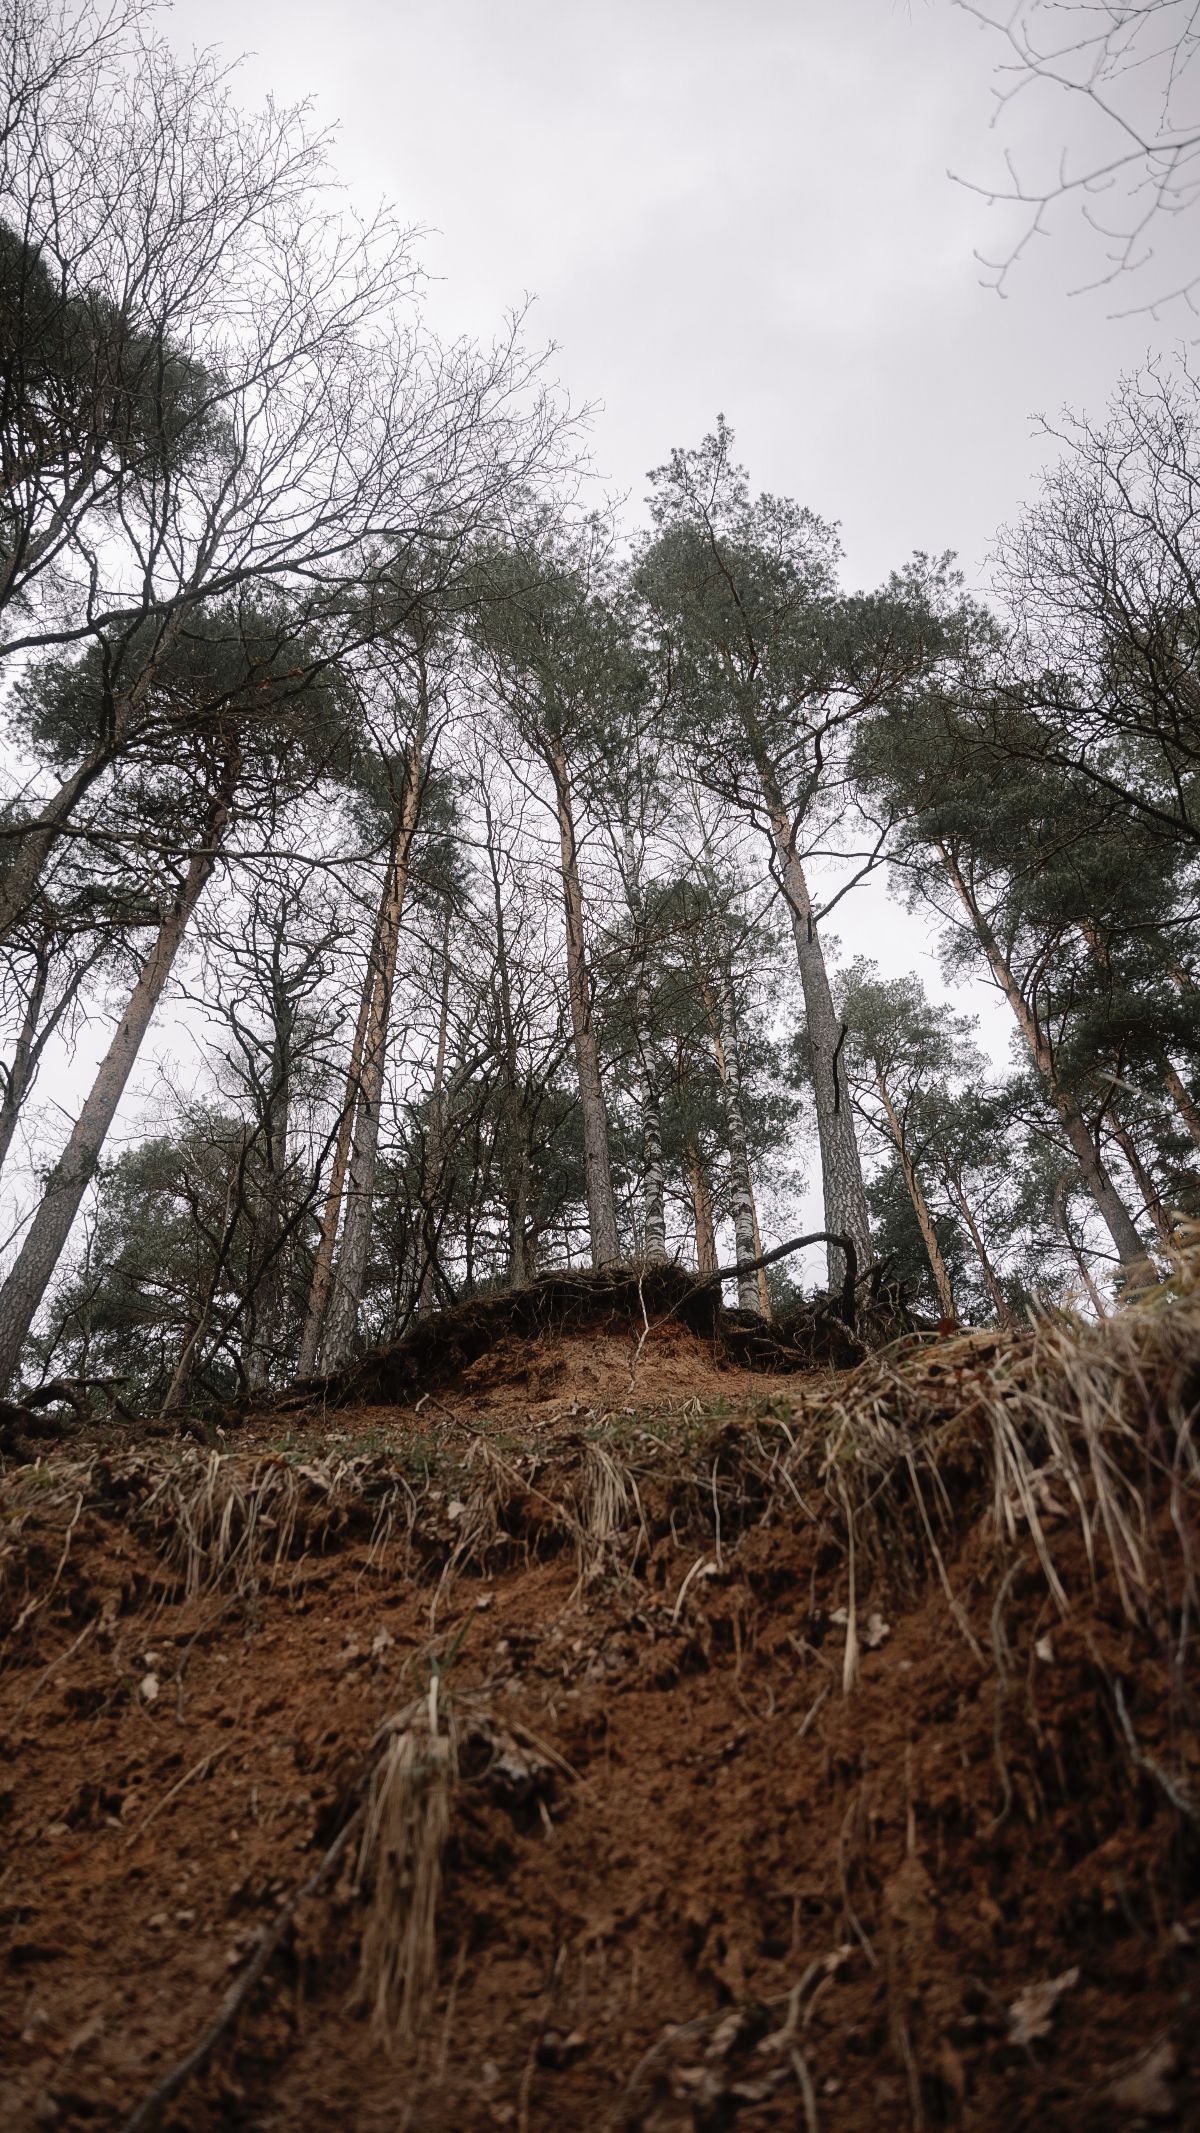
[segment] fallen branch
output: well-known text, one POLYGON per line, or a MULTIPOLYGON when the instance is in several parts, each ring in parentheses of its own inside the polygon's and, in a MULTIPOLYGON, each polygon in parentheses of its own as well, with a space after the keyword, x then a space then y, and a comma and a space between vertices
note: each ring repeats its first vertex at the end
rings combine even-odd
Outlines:
POLYGON ((789 1241, 751 1260, 740 1261, 701 1277, 692 1285, 693 1293, 766 1267, 804 1247, 819 1242, 831 1243, 842 1251, 845 1261, 845 1272, 837 1315, 850 1331, 854 1331, 856 1315, 856 1294, 858 1283, 857 1252, 852 1239, 847 1235, 822 1231, 804 1235, 789 1241))

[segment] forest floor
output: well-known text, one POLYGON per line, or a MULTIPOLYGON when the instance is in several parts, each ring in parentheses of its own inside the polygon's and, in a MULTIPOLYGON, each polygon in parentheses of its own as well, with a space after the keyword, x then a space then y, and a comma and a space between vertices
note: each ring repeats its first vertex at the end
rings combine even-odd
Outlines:
POLYGON ((904 1339, 849 1368, 755 1373, 701 1329, 598 1318, 502 1335, 425 1394, 316 1397, 223 1425, 211 1446, 99 1426, 34 1459, 9 1459, 0 1486, 0 2126, 387 2133, 663 2129, 1061 2129, 1200 2128, 1200 1746, 1194 1697, 1200 1294, 1184 1288, 1105 1322, 904 1339))

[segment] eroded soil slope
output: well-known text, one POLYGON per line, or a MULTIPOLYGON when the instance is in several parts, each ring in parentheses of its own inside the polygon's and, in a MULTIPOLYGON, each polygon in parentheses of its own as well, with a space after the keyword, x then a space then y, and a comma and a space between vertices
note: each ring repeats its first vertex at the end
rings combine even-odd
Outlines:
POLYGON ((1200 2125, 1198 1754, 1192 1695, 1194 1455, 1200 1312, 1186 1297, 1098 1329, 904 1343, 848 1372, 754 1379, 678 1328, 628 1376, 639 1329, 502 1354, 425 1400, 253 1417, 210 1447, 114 1437, 9 1468, 3 1483, 3 2004, 0 2013, 0 2122, 6 2127, 465 2128, 1048 2128, 1200 2125))

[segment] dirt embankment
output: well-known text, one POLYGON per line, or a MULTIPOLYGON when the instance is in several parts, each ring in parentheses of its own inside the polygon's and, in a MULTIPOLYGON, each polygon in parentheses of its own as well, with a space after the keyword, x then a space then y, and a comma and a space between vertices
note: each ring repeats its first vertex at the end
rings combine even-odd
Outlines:
POLYGON ((0 1530, 4 1988, 0 2010, 0 2124, 72 2127, 482 2129, 962 2128, 1096 2130, 1200 2125, 1200 1760, 1194 1702, 1196 1460, 1191 1432, 1200 1381, 1200 1307, 1184 1297, 1098 1328, 910 1343, 848 1371, 755 1378, 692 1327, 660 1326, 636 1356, 640 1324, 499 1339, 428 1396, 260 1416, 208 1448, 113 1441, 8 1469, 0 1530))

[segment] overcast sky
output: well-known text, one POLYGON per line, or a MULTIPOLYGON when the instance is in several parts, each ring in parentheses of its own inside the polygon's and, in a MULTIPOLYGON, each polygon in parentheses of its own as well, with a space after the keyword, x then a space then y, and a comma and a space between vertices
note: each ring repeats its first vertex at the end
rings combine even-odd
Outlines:
MULTIPOLYGON (((1144 317, 1118 322, 1107 316, 1124 291, 1073 299, 1065 292, 1093 267, 1072 227, 1036 247, 1003 301, 983 287, 973 251, 1003 249, 1012 223, 947 177, 948 167, 985 182, 1007 146, 1022 169, 1059 148, 1064 99, 1020 102, 998 138, 991 132, 996 44, 948 0, 499 0, 177 0, 166 26, 177 47, 212 43, 248 57, 238 92, 244 101, 315 99, 318 118, 341 127, 336 161, 364 210, 384 195, 430 233, 423 249, 440 330, 488 336, 507 308, 533 295, 532 337, 558 343, 557 372, 575 402, 600 402, 591 435, 597 468, 638 519, 649 469, 727 414, 755 486, 787 493, 843 525, 849 583, 873 583, 916 548, 957 550, 972 583, 981 586, 994 530, 1019 508, 1049 450, 1033 420, 1038 411, 1103 406, 1120 374, 1171 336, 1144 317)), ((914 968, 941 991, 931 936, 888 899, 880 876, 837 910, 842 953, 868 952, 891 973, 914 968)), ((125 1101, 114 1147, 179 1068, 177 1021, 161 1016, 125 1101)), ((43 1132, 57 1142, 108 1032, 94 1023, 72 1060, 42 1076, 43 1132)), ((998 1061, 1011 1043, 1011 1017, 983 981, 961 992, 998 1061)))
MULTIPOLYGON (((439 327, 486 335, 509 305, 534 295, 531 334, 558 344, 557 373, 576 402, 600 402, 591 437, 597 467, 637 520, 643 513, 647 470, 727 415, 754 485, 788 494, 842 525, 849 583, 874 583, 916 549, 957 551, 972 585, 984 586, 991 538, 1027 495, 1050 450, 1035 416, 1104 404, 1119 376, 1165 337, 1149 320, 1109 317, 1124 290, 1073 298, 1067 291, 1095 270, 1075 222, 1036 246, 1003 299, 989 289, 974 253, 1004 251, 1019 225, 947 174, 988 182, 1007 147, 1022 174, 1056 158, 1063 125, 1079 125, 1057 92, 1021 100, 992 132, 999 42, 947 0, 338 0, 175 0, 171 37, 248 54, 243 94, 315 99, 318 118, 339 124, 338 166, 364 208, 385 195, 429 234, 424 250, 439 327)), ((837 910, 841 953, 869 953, 891 974, 916 967, 934 992, 943 991, 930 932, 889 900, 880 874, 837 910)), ((986 1045, 1000 1062, 1012 1043, 1011 1015, 983 977, 955 996, 981 1018, 986 1045)))
POLYGON ((320 118, 340 123, 339 165, 362 205, 388 194, 407 219, 431 228, 424 257, 440 280, 433 306, 443 328, 483 333, 526 291, 537 298, 532 332, 559 344, 558 373, 576 401, 601 401, 593 439, 597 466, 640 514, 647 470, 727 414, 755 485, 788 493, 843 525, 851 581, 874 581, 915 548, 955 548, 976 581, 996 527, 1018 506, 1046 452, 1030 417, 1064 404, 1101 406, 1121 369, 1141 359, 1162 329, 1107 318, 1113 294, 1073 299, 1064 292, 1085 267, 1072 229, 1040 245, 1004 300, 982 287, 973 251, 1003 244, 1007 215, 948 180, 948 166, 985 181, 1007 145, 1024 169, 1066 118, 1062 98, 1020 105, 990 134, 997 42, 944 0, 455 0, 175 0, 171 38, 249 52, 244 89, 290 101, 315 93, 320 118))

